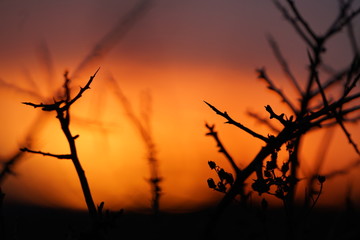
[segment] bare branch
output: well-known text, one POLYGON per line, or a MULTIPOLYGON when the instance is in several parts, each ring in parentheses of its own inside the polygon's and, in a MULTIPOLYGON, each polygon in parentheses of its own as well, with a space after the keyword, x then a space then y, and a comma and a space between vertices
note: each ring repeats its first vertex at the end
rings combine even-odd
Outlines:
MULTIPOLYGON (((343 78, 348 73, 349 69, 349 68, 345 67, 347 68, 341 70, 334 74, 322 84, 323 91, 324 90, 326 90, 331 87, 340 82, 343 78)), ((320 89, 316 88, 317 89, 312 90, 309 95, 309 98, 312 98, 316 96, 320 93, 320 89)))
POLYGON ((329 37, 342 30, 343 27, 348 25, 354 17, 355 18, 360 12, 360 8, 359 8, 354 11, 350 13, 352 14, 347 15, 347 11, 349 10, 351 4, 344 4, 342 8, 340 9, 340 13, 338 17, 331 26, 328 30, 324 35, 323 39, 328 39, 329 37))
POLYGON ((260 69, 257 69, 256 72, 258 73, 258 77, 259 79, 263 79, 268 85, 267 88, 273 91, 278 94, 281 98, 282 101, 296 114, 298 111, 281 89, 277 88, 273 82, 268 76, 264 68, 260 69))
POLYGON ((6 88, 13 90, 19 93, 28 95, 34 97, 38 99, 41 99, 41 95, 38 92, 30 90, 23 88, 20 87, 14 84, 10 83, 7 82, 2 79, 0 79, 0 86, 6 88))
POLYGON ((68 109, 74 102, 78 100, 87 89, 90 89, 90 86, 93 80, 100 69, 100 66, 96 71, 90 78, 87 83, 83 88, 81 86, 80 89, 77 95, 71 100, 66 102, 66 105, 62 108, 64 109, 68 109))
POLYGON ((60 159, 65 159, 70 160, 72 159, 72 155, 70 154, 53 154, 40 151, 37 151, 31 150, 27 148, 21 148, 20 150, 23 152, 27 152, 31 153, 40 154, 44 156, 49 156, 54 157, 60 159))
POLYGON ((3 166, 0 172, 0 185, 1 187, 2 183, 7 175, 10 174, 15 175, 15 174, 12 169, 13 167, 23 155, 23 152, 19 151, 17 151, 12 157, 5 162, 0 163, 3 165, 3 166))
POLYGON ((204 101, 215 113, 223 117, 229 121, 225 122, 233 125, 243 130, 251 135, 256 138, 263 140, 264 142, 268 142, 268 138, 265 137, 255 132, 241 124, 232 119, 226 112, 222 112, 217 109, 217 108, 205 101, 204 101))
POLYGON ((301 23, 303 27, 312 38, 316 41, 318 38, 314 32, 311 28, 309 24, 307 23, 298 10, 293 0, 287 0, 287 2, 289 5, 291 9, 295 15, 296 16, 296 20, 300 22, 301 23))
POLYGON ((60 105, 65 102, 63 101, 56 101, 52 104, 47 104, 39 103, 41 104, 36 104, 29 102, 21 102, 25 105, 31 106, 35 108, 39 108, 38 107, 42 108, 43 111, 55 111, 60 108, 60 105))
POLYGON ((266 125, 267 126, 273 131, 277 133, 278 133, 281 131, 269 121, 268 118, 262 117, 255 113, 248 111, 247 114, 251 117, 255 118, 257 120, 261 123, 266 125))
POLYGON ((296 19, 290 15, 286 8, 276 0, 274 0, 275 5, 282 13, 285 19, 291 23, 291 24, 302 39, 303 39, 312 49, 314 45, 312 42, 308 37, 306 33, 302 30, 298 23, 297 19, 296 19))
POLYGON ((312 74, 314 79, 318 86, 319 91, 321 95, 323 101, 324 107, 326 107, 328 106, 328 102, 323 88, 320 82, 318 72, 316 68, 316 66, 312 57, 310 53, 308 51, 308 57, 310 61, 310 66, 311 74, 312 74))
POLYGON ((241 169, 237 166, 235 162, 231 156, 225 148, 218 136, 218 132, 214 131, 215 126, 214 125, 210 125, 206 123, 205 125, 209 132, 205 134, 208 136, 212 136, 216 142, 219 149, 219 152, 224 154, 226 158, 227 158, 233 169, 237 176, 240 173, 241 169))
POLYGON ((338 117, 336 118, 338 123, 345 134, 347 138, 349 143, 352 145, 356 152, 357 153, 360 155, 360 151, 357 145, 352 138, 350 133, 349 132, 346 128, 343 122, 340 117, 338 117))
POLYGON ((360 55, 360 54, 358 45, 356 40, 353 26, 352 21, 349 21, 348 25, 347 26, 348 34, 350 43, 352 48, 352 52, 356 53, 354 54, 358 56, 360 55))
POLYGON ((283 70, 283 71, 287 77, 301 96, 303 96, 303 93, 300 86, 299 86, 298 82, 295 77, 292 73, 289 67, 287 62, 283 56, 278 45, 271 35, 269 36, 268 37, 268 41, 275 56, 277 60, 281 66, 283 70))
POLYGON ((100 61, 117 45, 119 41, 123 39, 129 31, 133 28, 135 24, 141 20, 145 13, 147 13, 152 5, 152 0, 141 0, 138 4, 133 7, 126 15, 120 17, 116 25, 106 34, 99 40, 93 48, 88 54, 82 61, 75 70, 72 77, 75 78, 79 76, 82 72, 86 70, 94 67, 100 64, 100 61))
POLYGON ((71 100, 69 100, 70 96, 68 84, 69 83, 69 79, 67 77, 67 73, 65 73, 65 82, 64 86, 65 90, 65 100, 62 100, 58 101, 54 100, 54 103, 50 104, 46 104, 40 103, 41 104, 36 104, 29 102, 22 102, 23 104, 31 106, 35 108, 41 107, 40 108, 44 111, 58 111, 63 112, 68 110, 71 105, 81 97, 84 92, 88 89, 90 89, 90 85, 100 68, 99 68, 90 78, 85 87, 80 87, 80 89, 77 95, 71 100))
POLYGON ((278 120, 282 125, 286 127, 287 126, 292 122, 293 118, 293 116, 289 116, 291 117, 288 119, 284 119, 285 114, 283 113, 279 115, 274 112, 270 105, 266 105, 268 106, 265 106, 266 111, 270 113, 270 119, 274 118, 278 120))

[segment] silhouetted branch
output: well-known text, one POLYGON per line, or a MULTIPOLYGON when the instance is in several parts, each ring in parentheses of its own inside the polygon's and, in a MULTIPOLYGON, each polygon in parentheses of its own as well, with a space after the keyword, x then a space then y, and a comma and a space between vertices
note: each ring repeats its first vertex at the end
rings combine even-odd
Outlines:
POLYGON ((31 153, 40 154, 44 156, 49 156, 54 157, 60 159, 72 159, 72 156, 69 154, 53 154, 40 151, 36 151, 26 148, 21 148, 20 150, 23 152, 27 152, 31 153))
POLYGON ((287 10, 279 1, 275 0, 274 1, 275 5, 282 13, 285 19, 289 21, 302 39, 311 47, 313 47, 313 44, 309 37, 307 35, 298 24, 298 19, 295 19, 297 18, 291 16, 287 10))
POLYGON ((227 113, 228 112, 222 112, 217 109, 217 108, 210 104, 205 101, 204 101, 215 113, 223 117, 229 121, 225 122, 233 125, 243 130, 251 135, 256 138, 263 140, 264 142, 268 142, 268 138, 265 137, 253 131, 241 124, 232 119, 227 113))
MULTIPOLYGON (((322 84, 323 91, 324 90, 326 90, 338 83, 348 74, 349 70, 347 67, 346 68, 341 70, 334 74, 322 84)), ((311 99, 318 95, 320 93, 320 89, 317 88, 310 91, 309 98, 311 99)))
POLYGON ((299 84, 295 77, 291 71, 289 66, 287 62, 283 56, 278 45, 271 35, 268 37, 268 41, 270 45, 277 60, 281 66, 285 74, 290 81, 301 96, 303 96, 303 93, 299 84))
POLYGON ((273 131, 276 133, 279 133, 280 131, 277 127, 273 125, 271 121, 269 121, 269 118, 262 117, 255 113, 248 111, 247 114, 251 117, 255 118, 257 120, 261 123, 267 126, 273 131))
POLYGON ((33 106, 34 108, 41 107, 43 111, 54 111, 58 114, 56 116, 60 123, 63 132, 68 142, 71 154, 61 154, 63 155, 47 153, 40 151, 34 151, 27 148, 23 148, 20 150, 36 154, 41 154, 47 156, 55 157, 59 159, 71 159, 73 163, 77 173, 82 189, 86 204, 87 204, 89 214, 92 219, 94 224, 97 224, 98 220, 98 213, 96 207, 94 203, 90 189, 85 173, 82 167, 78 157, 77 150, 75 142, 79 135, 73 136, 71 132, 69 127, 70 123, 70 106, 78 100, 87 89, 90 89, 90 84, 91 84, 99 69, 98 68, 96 72, 90 78, 84 87, 81 87, 78 93, 75 97, 71 99, 69 85, 70 80, 67 76, 67 73, 64 74, 65 80, 64 89, 65 89, 63 99, 56 101, 55 99, 53 104, 36 104, 28 102, 24 102, 25 105, 33 106))
POLYGON ((323 106, 326 107, 328 106, 328 101, 325 94, 324 90, 320 82, 318 72, 316 68, 315 62, 314 61, 310 53, 308 51, 308 56, 310 63, 310 70, 313 74, 313 76, 317 85, 323 101, 323 106))
MULTIPOLYGON (((322 59, 326 49, 325 44, 334 34, 339 32, 343 27, 350 23, 353 18, 360 14, 358 9, 348 15, 352 1, 347 2, 342 8, 339 15, 333 24, 324 35, 317 35, 301 14, 292 0, 286 0, 290 10, 275 0, 274 2, 276 6, 296 31, 299 36, 309 47, 308 56, 309 62, 308 75, 304 92, 292 74, 276 43, 270 38, 269 41, 278 61, 286 75, 301 95, 299 106, 294 106, 287 97, 272 81, 267 75, 264 69, 258 69, 258 78, 265 80, 270 90, 275 91, 285 105, 291 108, 294 114, 287 118, 284 113, 280 114, 275 113, 269 105, 265 106, 266 111, 270 114, 270 119, 274 118, 283 125, 275 136, 270 135, 266 138, 236 122, 225 112, 220 111, 209 103, 204 102, 216 113, 229 121, 226 122, 234 125, 256 137, 265 141, 266 143, 252 160, 236 177, 231 187, 225 194, 208 225, 206 237, 210 237, 215 226, 222 213, 235 197, 243 192, 243 186, 251 174, 256 173, 256 178, 251 186, 252 190, 257 192, 261 195, 265 193, 270 194, 282 200, 286 209, 288 226, 287 231, 287 237, 291 239, 294 233, 294 226, 296 222, 294 218, 294 199, 298 180, 299 158, 300 148, 303 136, 314 129, 339 125, 358 155, 360 152, 350 133, 345 126, 344 122, 359 119, 354 115, 360 108, 358 104, 360 93, 355 91, 355 87, 358 83, 360 78, 360 63, 357 52, 350 65, 339 71, 331 71, 331 77, 325 81, 321 82, 319 70, 329 67, 323 63, 322 59), (277 159, 278 152, 285 143, 286 149, 289 153, 288 160, 279 168, 277 159), (338 97, 330 96, 329 88, 341 82, 343 90, 338 97), (315 105, 316 97, 320 95, 322 103, 315 105), (275 193, 271 190, 273 186, 277 187, 275 193), (344 117, 353 113, 349 118, 344 117), (266 160, 270 155, 270 160, 266 160), (275 174, 275 170, 280 173, 275 174)), ((322 187, 326 177, 317 174, 311 181, 317 179, 320 184, 320 189, 315 193, 312 188, 309 196, 312 200, 312 204, 308 206, 310 211, 316 204, 322 192, 322 187)), ((251 115, 268 126, 272 126, 269 121, 262 119, 256 115, 251 115)), ((350 41, 356 40, 350 32, 350 41)))
POLYGON ((337 121, 341 128, 345 134, 347 138, 349 143, 352 145, 356 152, 360 155, 360 152, 358 147, 354 140, 352 139, 351 135, 344 125, 342 120, 339 119, 341 118, 337 118, 337 121))
MULTIPOLYGON (((74 102, 78 100, 87 89, 90 89, 90 86, 93 80, 100 69, 101 68, 98 68, 95 73, 91 76, 87 83, 84 87, 80 87, 80 89, 77 95, 71 100, 67 99, 66 104, 63 108, 64 108, 64 110, 68 109, 74 102)), ((69 99, 70 97, 69 89, 67 84, 65 84, 65 86, 67 93, 66 95, 69 99)), ((64 76, 67 77, 67 76, 68 75, 64 76)))
POLYGON ((335 34, 336 33, 342 30, 342 28, 348 25, 352 22, 350 21, 357 16, 360 12, 360 8, 357 9, 353 11, 349 14, 347 13, 351 6, 352 2, 353 1, 350 1, 342 5, 342 7, 340 7, 340 11, 339 15, 332 25, 330 27, 326 33, 325 33, 323 38, 328 38, 335 34))
POLYGON ((273 82, 267 75, 266 71, 263 67, 262 69, 258 69, 256 70, 258 74, 258 78, 262 79, 268 84, 267 88, 275 92, 280 96, 282 100, 293 112, 293 113, 297 113, 298 111, 291 102, 281 89, 277 88, 273 82))
POLYGON ((206 123, 205 125, 209 132, 205 134, 208 136, 212 136, 216 142, 219 149, 219 152, 224 154, 227 159, 231 165, 233 169, 237 176, 241 171, 241 169, 237 166, 235 162, 224 146, 220 140, 216 131, 214 131, 215 126, 214 125, 210 125, 206 123))
POLYGON ((279 115, 274 112, 270 105, 266 105, 268 106, 265 106, 266 111, 270 113, 270 119, 274 118, 278 120, 282 125, 286 127, 287 126, 291 123, 292 123, 293 119, 293 115, 292 117, 291 115, 289 119, 284 119, 285 114, 283 113, 279 115))

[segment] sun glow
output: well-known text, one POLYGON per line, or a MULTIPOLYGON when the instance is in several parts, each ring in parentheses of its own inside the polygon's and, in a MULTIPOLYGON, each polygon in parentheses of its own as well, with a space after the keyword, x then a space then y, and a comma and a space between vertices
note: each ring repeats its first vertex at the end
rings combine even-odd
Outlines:
MULTIPOLYGON (((266 135, 269 131, 246 114, 246 109, 261 113, 265 104, 272 102, 272 94, 264 90, 260 90, 261 84, 254 76, 241 75, 240 72, 227 69, 204 72, 202 68, 187 68, 183 76, 173 69, 169 68, 165 71, 133 65, 127 65, 128 73, 119 74, 121 86, 136 114, 140 117, 141 101, 139 86, 151 81, 151 132, 155 142, 160 174, 163 178, 161 204, 162 208, 171 211, 188 210, 214 203, 222 194, 210 190, 206 184, 206 178, 215 177, 206 164, 210 159, 229 171, 231 167, 222 155, 218 153, 214 140, 206 136, 205 122, 216 125, 220 137, 240 167, 245 167, 261 147, 262 143, 232 126, 223 124, 223 120, 219 118, 203 103, 205 99, 227 111, 236 119, 266 135), (228 86, 220 81, 228 78, 240 80, 228 86), (131 69, 143 68, 143 72, 136 74, 131 69), (192 86, 183 83, 182 79, 186 79, 192 86), (256 79, 244 82, 239 79, 256 79), (175 85, 166 84, 167 80, 175 85)), ((149 166, 146 149, 138 130, 128 118, 121 104, 106 81, 111 68, 105 70, 96 77, 92 86, 71 109, 71 130, 73 135, 80 134, 77 143, 79 157, 87 176, 96 205, 104 201, 107 207, 112 209, 129 208, 148 208, 151 200, 149 180, 149 166)), ((71 161, 27 153, 15 169, 18 176, 9 178, 4 186, 4 190, 9 194, 7 201, 19 201, 39 205, 84 209, 85 205, 78 179, 71 161)), ((18 106, 8 105, 2 109, 7 115, 6 124, 1 124, 5 132, 14 139, 4 142, 8 149, 14 151, 23 144, 29 128, 38 128, 32 133, 33 149, 56 154, 65 154, 69 152, 69 147, 54 113, 45 113, 40 110, 21 105, 19 101, 28 101, 28 97, 15 92, 15 95, 4 94, 6 100, 12 99, 17 101, 18 106)), ((316 161, 312 159, 319 147, 319 134, 315 133, 304 147, 304 176, 316 161)), ((336 151, 339 145, 332 144, 324 173, 345 166, 335 159, 340 157, 336 151)), ((331 197, 320 200, 322 204, 332 205, 342 201, 333 190, 325 192, 331 197)), ((342 189, 348 178, 339 178, 335 181, 330 181, 325 189, 342 189)), ((278 111, 288 111, 280 105, 275 105, 278 111)), ((334 139, 343 138, 338 130, 334 139)), ((350 180, 357 180, 356 174, 351 174, 350 180)), ((347 159, 354 157, 350 150, 347 159)), ((347 144, 342 144, 341 148, 350 148, 347 144)), ((300 195, 304 186, 299 185, 300 195)), ((73 95, 79 90, 74 87, 73 95)), ((253 195, 254 200, 262 197, 253 195)), ((116 69, 112 75, 117 76, 116 69)), ((59 80, 59 91, 62 85, 59 80)))

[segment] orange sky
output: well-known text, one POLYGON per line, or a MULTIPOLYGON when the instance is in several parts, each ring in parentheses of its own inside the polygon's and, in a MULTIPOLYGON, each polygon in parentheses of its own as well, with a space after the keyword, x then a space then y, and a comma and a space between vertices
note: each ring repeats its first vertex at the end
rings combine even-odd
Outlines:
MULTIPOLYGON (((66 69, 73 73, 86 59, 90 59, 86 68, 79 71, 74 86, 84 85, 90 76, 101 66, 91 88, 72 108, 73 118, 71 129, 74 135, 79 134, 78 144, 80 159, 86 172, 95 202, 103 201, 111 208, 149 207, 150 198, 149 186, 145 180, 149 177, 145 148, 137 131, 126 117, 124 111, 106 81, 113 75, 139 115, 141 92, 148 91, 151 96, 151 121, 154 140, 157 145, 160 173, 164 177, 161 207, 173 211, 203 206, 219 199, 221 194, 210 190, 206 183, 207 178, 215 176, 207 166, 207 161, 212 160, 229 169, 224 157, 218 153, 213 139, 206 137, 205 122, 215 123, 220 136, 240 166, 245 166, 260 148, 262 143, 231 126, 223 124, 223 120, 209 109, 203 102, 203 99, 230 113, 236 119, 264 135, 270 131, 246 115, 248 110, 267 116, 263 107, 268 104, 286 112, 274 94, 268 91, 263 83, 256 78, 255 68, 266 66, 273 79, 279 79, 279 86, 291 92, 290 86, 286 83, 266 41, 266 34, 272 34, 281 46, 285 55, 299 78, 305 76, 306 54, 304 46, 270 1, 261 1, 261 5, 253 1, 156 1, 124 35, 108 34, 134 5, 133 1, 109 1, 105 4, 101 1, 60 1, 38 1, 34 3, 19 1, 0 1, 0 79, 24 89, 34 91, 44 99, 51 99, 55 91, 62 86, 62 74, 66 69), (104 50, 97 59, 88 54, 96 45, 104 50), (108 43, 105 47, 98 44, 102 42, 108 43)), ((7 178, 3 186, 7 201, 17 201, 48 206, 85 207, 75 171, 71 162, 30 154, 14 168, 18 176, 7 178)), ((5 158, 16 152, 40 111, 20 104, 24 101, 43 101, 32 96, 0 85, 0 99, 1 157, 5 158)), ((68 149, 58 123, 51 114, 41 123, 36 135, 34 149, 55 153, 67 153, 68 149)), ((321 204, 340 205, 349 183, 353 186, 352 198, 360 200, 359 171, 355 169, 348 174, 326 182, 321 204)), ((346 166, 358 158, 340 130, 336 129, 322 172, 327 173, 346 166)), ((328 26, 336 12, 336 1, 308 1, 301 2, 300 7, 318 30, 328 26)), ((342 36, 330 43, 327 60, 342 68, 349 60, 349 46, 342 36)), ((313 165, 322 134, 314 133, 304 145, 302 173, 306 175, 313 165)), ((360 143, 359 129, 357 125, 349 127, 355 140, 360 143)))

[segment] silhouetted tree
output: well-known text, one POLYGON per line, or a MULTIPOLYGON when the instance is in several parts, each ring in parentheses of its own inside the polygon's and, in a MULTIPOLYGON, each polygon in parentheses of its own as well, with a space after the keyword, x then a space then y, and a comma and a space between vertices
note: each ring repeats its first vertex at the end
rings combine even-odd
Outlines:
MULTIPOLYGON (((222 214, 236 196, 240 195, 242 200, 246 199, 245 183, 254 173, 256 177, 251 185, 252 190, 260 194, 271 194, 282 201, 286 210, 288 226, 288 237, 292 238, 294 223, 294 203, 296 186, 299 180, 298 173, 300 160, 299 155, 301 143, 304 135, 316 129, 326 129, 336 126, 340 127, 356 153, 360 154, 359 149, 346 126, 346 122, 355 122, 359 120, 359 114, 360 106, 357 101, 360 97, 360 93, 356 87, 360 77, 360 57, 359 52, 352 28, 352 21, 360 12, 360 8, 352 10, 352 1, 340 1, 339 13, 329 28, 322 34, 317 33, 300 13, 293 0, 285 0, 287 7, 278 1, 273 2, 307 46, 308 64, 308 71, 305 89, 300 86, 299 81, 293 73, 273 38, 269 38, 270 45, 287 78, 296 90, 299 104, 294 104, 287 94, 277 87, 275 83, 269 76, 264 68, 257 69, 258 78, 264 81, 269 89, 277 94, 283 103, 291 110, 291 114, 278 113, 276 109, 269 105, 265 106, 265 110, 268 114, 268 119, 261 118, 256 114, 251 113, 251 115, 270 127, 277 134, 264 136, 249 128, 232 118, 226 111, 222 111, 209 103, 205 102, 215 113, 226 119, 226 123, 230 124, 246 132, 261 141, 263 145, 252 161, 243 169, 237 166, 229 153, 220 141, 213 125, 206 124, 208 135, 214 138, 219 148, 219 152, 223 153, 229 162, 235 175, 231 184, 224 184, 223 179, 216 185, 211 178, 209 186, 217 190, 221 189, 225 193, 208 225, 205 236, 209 238, 213 237, 213 232, 222 214), (349 29, 348 34, 352 48, 353 55, 349 65, 342 69, 331 73, 329 78, 325 79, 320 73, 325 71, 329 68, 323 59, 328 41, 345 28, 349 29), (288 160, 279 165, 278 154, 284 144, 288 153, 288 160), (339 96, 331 96, 331 92, 336 87, 338 91, 339 96), (278 130, 271 121, 277 121, 282 126, 278 130), (317 98, 321 98, 321 104, 318 104, 317 98)), ((308 211, 314 207, 321 193, 326 176, 316 175, 311 176, 309 185, 313 189, 307 193, 308 211), (315 191, 312 185, 315 181, 320 184, 320 188, 315 191)))

